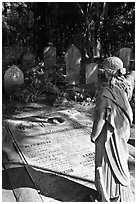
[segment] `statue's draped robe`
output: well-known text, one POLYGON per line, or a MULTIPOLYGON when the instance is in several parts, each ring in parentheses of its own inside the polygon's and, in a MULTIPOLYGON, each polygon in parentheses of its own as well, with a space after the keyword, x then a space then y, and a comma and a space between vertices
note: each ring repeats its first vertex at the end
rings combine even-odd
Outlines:
POLYGON ((103 112, 103 118, 105 122, 101 132, 96 138, 92 138, 95 142, 95 184, 98 191, 102 197, 102 201, 108 201, 112 200, 116 198, 122 202, 126 202, 130 201, 131 197, 130 182, 130 176, 128 168, 128 149, 127 142, 130 136, 130 126, 132 122, 132 110, 129 103, 128 98, 126 93, 116 86, 112 86, 114 88, 108 87, 103 88, 98 94, 95 111, 95 121, 98 121, 103 112))

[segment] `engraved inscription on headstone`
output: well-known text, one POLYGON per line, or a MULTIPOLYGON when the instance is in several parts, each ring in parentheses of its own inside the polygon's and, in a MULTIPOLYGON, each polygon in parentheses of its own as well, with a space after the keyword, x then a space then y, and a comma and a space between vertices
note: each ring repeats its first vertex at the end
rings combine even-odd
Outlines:
POLYGON ((78 49, 75 45, 72 44, 67 51, 65 56, 66 68, 67 80, 69 84, 79 84, 80 80, 80 75, 81 59, 81 55, 78 49))

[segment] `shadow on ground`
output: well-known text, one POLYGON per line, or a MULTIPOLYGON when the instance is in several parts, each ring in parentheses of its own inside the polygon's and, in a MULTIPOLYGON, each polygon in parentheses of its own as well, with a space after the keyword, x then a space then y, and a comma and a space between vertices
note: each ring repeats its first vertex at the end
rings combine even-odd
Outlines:
POLYGON ((2 188, 8 190, 22 188, 31 188, 36 189, 36 185, 38 187, 37 188, 40 192, 40 194, 46 197, 49 197, 59 201, 66 202, 71 201, 80 202, 91 202, 89 195, 91 194, 96 197, 96 192, 95 190, 70 180, 61 176, 56 175, 51 173, 47 173, 37 170, 33 169, 35 168, 28 167, 30 172, 32 176, 35 180, 35 184, 33 183, 24 167, 17 167, 15 168, 10 168, 2 171, 2 188), (10 181, 12 185, 12 188, 7 181, 7 175, 9 175, 10 181))

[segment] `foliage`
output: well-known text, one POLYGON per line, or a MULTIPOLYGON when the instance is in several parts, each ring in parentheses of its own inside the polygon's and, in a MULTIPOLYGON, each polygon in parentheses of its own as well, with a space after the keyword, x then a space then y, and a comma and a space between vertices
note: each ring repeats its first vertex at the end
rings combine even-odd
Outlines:
POLYGON ((105 55, 109 56, 111 55, 115 55, 118 50, 122 47, 129 47, 133 49, 134 52, 135 32, 135 6, 134 2, 130 2, 126 3, 127 2, 122 3, 120 2, 118 3, 110 2, 105 5, 106 9, 104 19, 102 20, 99 32, 99 34, 101 41, 102 48, 104 51, 105 55))
POLYGON ((106 56, 115 54, 120 47, 124 46, 128 46, 134 49, 135 27, 135 2, 78 2, 64 2, 66 3, 58 2, 14 2, 8 3, 4 2, 2 10, 3 24, 2 30, 3 32, 3 45, 10 45, 21 44, 26 45, 34 49, 36 56, 42 56, 43 48, 49 43, 47 42, 52 42, 57 48, 57 54, 61 55, 73 41, 73 36, 78 33, 80 34, 83 40, 82 44, 84 52, 83 56, 87 54, 91 58, 93 57, 93 53, 94 49, 97 46, 98 40, 101 44, 102 53, 106 56))
MULTIPOLYGON (((91 2, 87 4, 87 9, 86 9, 80 12, 84 16, 86 24, 86 36, 88 36, 88 43, 90 43, 91 47, 91 51, 93 52, 94 47, 98 46, 96 45, 98 40, 101 44, 101 51, 105 57, 108 56, 115 55, 118 50, 122 47, 131 47, 134 52, 135 32, 135 3, 133 2, 109 2, 105 3, 101 2, 91 2)), ((81 11, 84 7, 84 3, 79 3, 79 7, 81 11)))
POLYGON ((16 88, 14 93, 12 94, 10 98, 13 100, 28 102, 35 102, 39 100, 43 101, 47 101, 51 103, 55 101, 57 97, 61 96, 62 93, 58 87, 62 87, 60 86, 65 84, 64 79, 60 72, 60 75, 58 70, 58 74, 57 71, 56 67, 52 67, 52 71, 54 69, 54 73, 53 75, 53 71, 51 75, 51 69, 45 69, 45 68, 42 63, 40 63, 35 67, 31 68, 26 74, 26 76, 24 84, 21 86, 16 88))
MULTIPOLYGON (((32 50, 37 58, 43 58, 43 48, 48 45, 49 42, 53 43, 57 49, 57 56, 60 57, 65 53, 69 45, 73 42, 79 48, 82 54, 82 58, 87 57, 88 56, 90 63, 94 56, 94 51, 100 41, 101 47, 101 53, 103 57, 114 55, 116 55, 119 49, 126 46, 131 47, 134 53, 135 29, 135 2, 64 2, 66 3, 58 2, 3 2, 2 13, 2 38, 3 46, 27 46, 32 50)), ((61 71, 60 67, 52 67, 52 69, 45 69, 42 64, 39 64, 27 74, 28 80, 26 80, 24 86, 15 93, 14 97, 21 98, 21 100, 34 101, 41 97, 45 98, 49 95, 52 95, 53 99, 65 95, 67 98, 80 101, 85 100, 89 97, 83 90, 67 89, 64 79, 63 71, 61 71), (62 89, 63 86, 65 90, 62 89)))
POLYGON ((84 88, 80 88, 73 86, 68 86, 66 83, 65 77, 63 74, 63 70, 60 70, 59 67, 55 66, 49 67, 45 67, 43 63, 39 63, 36 67, 34 67, 27 71, 24 84, 21 86, 16 86, 11 89, 14 90, 9 97, 10 100, 14 101, 26 102, 24 103, 36 102, 45 103, 51 105, 57 104, 61 104, 64 100, 65 99, 70 102, 72 101, 77 102, 81 102, 85 101, 90 102, 95 94, 90 95, 88 92, 86 92, 84 88))
POLYGON ((30 47, 33 47, 33 40, 32 42, 33 36, 33 19, 32 4, 30 3, 20 2, 12 3, 8 3, 4 2, 3 4, 2 11, 2 24, 3 44, 7 46, 13 46, 18 45, 22 46, 26 45, 30 47))

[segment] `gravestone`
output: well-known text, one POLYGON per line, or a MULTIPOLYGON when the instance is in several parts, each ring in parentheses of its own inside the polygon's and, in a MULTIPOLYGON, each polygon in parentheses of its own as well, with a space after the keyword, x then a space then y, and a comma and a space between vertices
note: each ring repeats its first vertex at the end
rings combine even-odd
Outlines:
POLYGON ((74 84, 79 84, 80 80, 80 76, 81 60, 81 54, 76 46, 72 44, 67 51, 65 55, 66 68, 67 80, 68 83, 71 84, 76 85, 74 84))
POLYGON ((86 78, 86 84, 96 83, 98 80, 98 64, 96 63, 91 63, 87 65, 86 66, 86 74, 85 72, 86 78))
POLYGON ((71 85, 78 85, 80 82, 80 74, 77 72, 74 72, 70 73, 70 74, 66 76, 66 82, 71 85))
MULTIPOLYGON (((48 113, 43 109, 40 115, 34 111, 31 115, 33 117, 33 121, 29 120, 29 122, 24 120, 26 113, 21 113, 17 119, 7 121, 11 132, 26 160, 29 165, 34 165, 42 169, 46 169, 49 171, 53 171, 57 173, 60 173, 73 179, 77 178, 83 185, 92 185, 92 181, 94 181, 94 157, 95 147, 93 143, 90 143, 90 135, 93 124, 92 117, 87 116, 84 114, 80 114, 78 111, 69 109, 55 112, 48 113)), ((29 115, 30 118, 30 112, 29 115)))
POLYGON ((34 54, 30 52, 27 52, 22 55, 22 60, 23 70, 26 71, 31 68, 35 66, 35 58, 34 54))
POLYGON ((13 65, 8 69, 6 71, 4 77, 5 91, 6 95, 11 94, 18 88, 18 86, 22 85, 24 82, 24 75, 21 69, 20 70, 17 66, 13 65))
POLYGON ((45 47, 44 50, 44 61, 45 67, 51 67, 56 65, 56 48, 53 46, 47 46, 49 47, 45 47))
POLYGON ((128 71, 130 62, 131 54, 131 48, 128 48, 124 47, 126 48, 121 48, 119 52, 119 57, 123 62, 123 67, 126 68, 127 72, 128 71))

